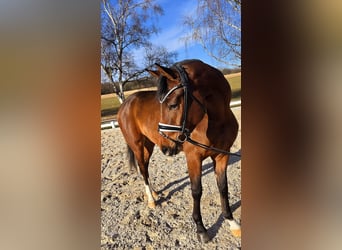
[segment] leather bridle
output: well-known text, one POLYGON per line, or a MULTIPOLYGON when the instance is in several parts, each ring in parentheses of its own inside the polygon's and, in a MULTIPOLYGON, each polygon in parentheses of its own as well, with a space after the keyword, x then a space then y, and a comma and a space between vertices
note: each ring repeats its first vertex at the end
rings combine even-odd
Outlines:
POLYGON ((182 124, 181 126, 177 125, 173 125, 161 123, 158 124, 158 130, 161 135, 166 138, 175 142, 182 143, 187 140, 187 139, 190 134, 190 130, 186 128, 186 124, 188 109, 188 98, 189 94, 188 87, 188 77, 185 71, 181 65, 175 63, 174 68, 176 69, 180 76, 180 84, 170 89, 159 101, 161 104, 164 103, 168 96, 169 96, 175 91, 179 89, 183 88, 184 92, 184 100, 183 119, 182 124), (176 140, 168 136, 163 132, 178 132, 180 133, 177 138, 176 140))
POLYGON ((160 104, 163 104, 167 98, 175 91, 179 89, 183 88, 184 92, 184 100, 183 119, 181 125, 175 125, 167 124, 159 122, 158 125, 158 131, 163 137, 168 139, 176 143, 183 143, 186 141, 195 145, 203 148, 208 150, 212 150, 223 154, 232 155, 236 156, 241 157, 241 155, 236 153, 232 153, 224 150, 202 144, 198 142, 191 139, 190 136, 191 132, 186 126, 187 117, 188 109, 188 98, 189 96, 200 105, 205 113, 207 112, 205 106, 194 96, 192 94, 189 90, 189 82, 187 74, 181 64, 178 63, 173 66, 179 74, 180 78, 180 84, 170 89, 164 96, 159 99, 160 104), (179 134, 175 140, 164 133, 164 132, 178 132, 179 134))

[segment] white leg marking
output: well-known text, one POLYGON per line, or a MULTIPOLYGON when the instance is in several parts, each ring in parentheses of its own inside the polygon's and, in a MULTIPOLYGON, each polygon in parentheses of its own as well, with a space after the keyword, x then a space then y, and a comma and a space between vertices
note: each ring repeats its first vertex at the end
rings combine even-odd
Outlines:
POLYGON ((148 200, 149 204, 151 202, 154 202, 154 199, 152 195, 151 189, 149 185, 144 184, 145 186, 145 188, 148 200))
POLYGON ((234 221, 236 220, 228 220, 229 226, 230 224, 230 229, 233 230, 240 230, 241 229, 240 225, 236 222, 234 221))

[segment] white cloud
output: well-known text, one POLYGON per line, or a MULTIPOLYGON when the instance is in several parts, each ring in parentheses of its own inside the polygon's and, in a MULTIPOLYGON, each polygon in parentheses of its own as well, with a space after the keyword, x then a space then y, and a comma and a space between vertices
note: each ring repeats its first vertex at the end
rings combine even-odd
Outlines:
MULTIPOLYGON (((197 1, 174 1, 174 3, 167 6, 165 4, 163 7, 165 12, 165 16, 159 21, 161 21, 159 25, 161 29, 161 33, 157 34, 152 38, 152 42, 157 45, 165 46, 169 51, 176 51, 180 49, 185 49, 185 44, 182 38, 189 32, 182 23, 182 19, 186 16, 196 11, 197 1), (176 7, 175 9, 168 9, 169 6, 176 7)), ((188 48, 193 44, 189 43, 188 48)))
MULTIPOLYGON (((161 30, 161 32, 157 34, 152 36, 151 41, 154 45, 160 46, 164 46, 168 51, 173 52, 178 52, 191 51, 191 48, 197 44, 190 40, 186 45, 185 42, 182 38, 184 38, 189 32, 182 23, 182 19, 186 16, 192 15, 196 11, 197 5, 197 1, 169 1, 159 0, 158 3, 163 6, 164 11, 164 15, 159 18, 159 23, 157 24, 161 30)), ((133 52, 138 65, 142 64, 144 56, 144 49, 138 49, 133 52)))
POLYGON ((184 43, 181 40, 181 38, 184 34, 180 28, 176 26, 174 26, 170 28, 165 28, 161 33, 153 37, 151 40, 153 44, 166 47, 169 51, 175 51, 179 49, 184 47, 184 43))

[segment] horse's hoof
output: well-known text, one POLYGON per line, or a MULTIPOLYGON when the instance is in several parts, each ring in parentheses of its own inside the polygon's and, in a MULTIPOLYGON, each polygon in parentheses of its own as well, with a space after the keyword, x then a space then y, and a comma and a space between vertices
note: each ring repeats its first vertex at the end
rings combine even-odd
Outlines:
POLYGON ((241 236, 241 229, 234 229, 236 230, 231 230, 233 236, 237 237, 238 238, 242 237, 241 236))
POLYGON ((197 233, 198 240, 202 243, 206 243, 210 241, 210 240, 209 236, 207 232, 203 233, 197 233))
POLYGON ((152 209, 155 209, 156 205, 154 201, 150 201, 149 203, 148 201, 148 207, 152 209))
POLYGON ((241 237, 241 228, 239 224, 232 219, 233 220, 228 220, 230 226, 230 230, 231 230, 233 236, 237 237, 241 237))
POLYGON ((153 191, 152 190, 152 194, 153 198, 157 200, 159 198, 157 192, 153 191))

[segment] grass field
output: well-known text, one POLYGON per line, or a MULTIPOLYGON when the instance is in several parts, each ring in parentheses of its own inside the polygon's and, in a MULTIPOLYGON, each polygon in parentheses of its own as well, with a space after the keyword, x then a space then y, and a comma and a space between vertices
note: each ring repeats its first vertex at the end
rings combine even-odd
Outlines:
POLYGON ((228 80, 232 90, 232 99, 235 100, 241 99, 241 73, 234 73, 236 74, 225 75, 226 79, 228 80))
MULTIPOLYGON (((102 121, 103 121, 115 118, 118 110, 120 106, 120 103, 118 99, 115 94, 109 94, 105 95, 101 95, 101 113, 102 121)), ((233 74, 227 75, 225 77, 229 82, 232 90, 232 94, 233 100, 237 100, 241 98, 241 73, 237 73, 233 74)), ((144 90, 152 90, 157 88, 148 88, 146 89, 139 89, 137 90, 125 91, 125 95, 126 97, 133 93, 137 91, 144 90)))

